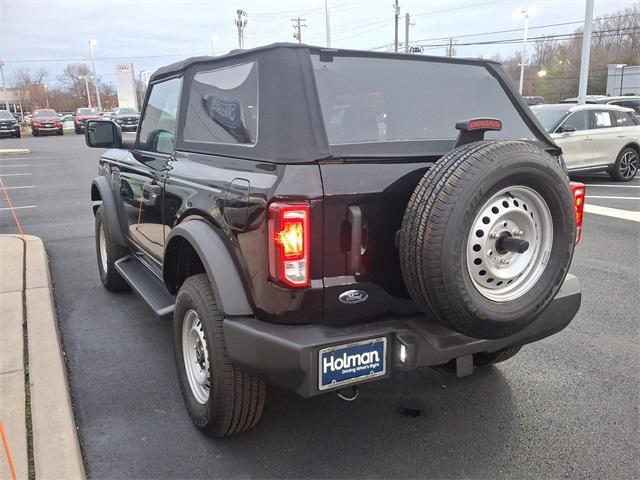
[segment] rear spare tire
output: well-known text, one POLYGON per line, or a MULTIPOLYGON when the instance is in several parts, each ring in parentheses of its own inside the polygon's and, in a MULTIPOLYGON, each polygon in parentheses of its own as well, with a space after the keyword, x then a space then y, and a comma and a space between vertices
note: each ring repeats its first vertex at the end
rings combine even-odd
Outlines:
POLYGON ((429 317, 458 332, 477 338, 502 338, 523 330, 541 313, 557 293, 567 273, 573 253, 575 238, 574 208, 567 177, 556 160, 535 145, 519 141, 489 141, 472 143, 456 149, 444 156, 423 177, 410 198, 402 223, 399 246, 402 274, 410 295, 429 317))

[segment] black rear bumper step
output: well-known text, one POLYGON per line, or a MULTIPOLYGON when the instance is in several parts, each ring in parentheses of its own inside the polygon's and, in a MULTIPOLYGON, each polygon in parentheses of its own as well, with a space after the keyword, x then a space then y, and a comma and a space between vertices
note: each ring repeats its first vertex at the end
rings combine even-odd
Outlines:
POLYGON ((530 325, 521 332, 506 338, 491 340, 471 338, 429 321, 424 317, 397 318, 376 322, 364 323, 343 327, 334 327, 322 325, 277 325, 251 318, 235 317, 224 320, 224 331, 228 354, 235 364, 279 386, 294 391, 304 397, 311 397, 330 390, 320 390, 318 386, 319 366, 319 351, 328 346, 346 344, 360 340, 381 337, 387 337, 386 374, 370 380, 364 379, 362 383, 388 377, 395 371, 406 371, 419 367, 443 365, 455 359, 460 374, 470 374, 473 368, 472 355, 483 352, 491 353, 504 348, 525 345, 557 333, 569 324, 579 309, 581 301, 580 283, 574 275, 568 275, 559 293, 543 313, 530 325), (402 363, 398 355, 402 345, 406 353, 406 359, 402 363))
POLYGON ((132 288, 149 306, 156 314, 161 317, 169 315, 173 313, 175 302, 175 297, 166 288, 162 280, 156 275, 152 271, 133 255, 128 255, 115 262, 115 268, 132 288))

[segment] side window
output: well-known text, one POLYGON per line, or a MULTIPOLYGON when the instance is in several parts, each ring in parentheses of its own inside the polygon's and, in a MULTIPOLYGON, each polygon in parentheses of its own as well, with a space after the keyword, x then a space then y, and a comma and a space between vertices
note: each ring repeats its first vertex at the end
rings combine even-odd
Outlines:
POLYGON ((576 131, 585 130, 589 128, 587 112, 585 111, 579 111, 571 114, 567 117, 563 123, 563 125, 571 125, 575 127, 576 131))
POLYGON ((612 127, 614 124, 611 117, 610 112, 606 111, 591 111, 592 117, 593 128, 605 128, 612 127))
POLYGON ((148 103, 144 112, 140 128, 138 148, 148 151, 169 154, 174 152, 177 118, 182 78, 174 78, 163 82, 152 85, 148 103))
POLYGON ((626 100, 622 101, 618 101, 610 102, 612 105, 616 105, 628 108, 633 108, 636 113, 640 115, 640 100, 626 100))
POLYGON ((635 123, 630 113, 624 112, 611 112, 615 121, 614 126, 621 127, 625 127, 635 125, 635 123))
POLYGON ((249 63, 199 72, 195 74, 190 90, 184 129, 184 141, 190 141, 208 143, 242 144, 252 145, 256 143, 258 124, 258 68, 256 62, 249 63))

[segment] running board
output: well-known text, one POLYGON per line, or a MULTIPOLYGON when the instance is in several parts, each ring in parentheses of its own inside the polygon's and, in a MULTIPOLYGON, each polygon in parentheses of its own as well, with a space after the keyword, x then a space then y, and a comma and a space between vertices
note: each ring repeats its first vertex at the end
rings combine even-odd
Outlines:
POLYGON ((115 268, 136 293, 141 297, 158 316, 163 317, 173 313, 175 302, 175 298, 166 288, 162 280, 156 275, 152 271, 133 255, 128 255, 115 262, 115 268))

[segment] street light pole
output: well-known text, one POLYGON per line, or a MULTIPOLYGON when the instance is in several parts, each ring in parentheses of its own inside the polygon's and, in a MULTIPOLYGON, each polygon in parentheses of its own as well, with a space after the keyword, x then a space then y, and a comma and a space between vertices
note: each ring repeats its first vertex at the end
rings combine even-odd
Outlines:
POLYGON ((524 18, 524 26, 523 45, 522 50, 520 74, 519 85, 519 92, 522 96, 523 91, 523 87, 525 67, 527 52, 528 27, 529 17, 529 12, 527 9, 523 9, 521 12, 524 18))
POLYGON ((590 54, 592 31, 593 14, 594 0, 586 0, 585 16, 582 43, 582 51, 580 68, 578 104, 585 104, 586 102, 587 89, 590 54))
POLYGON ((211 46, 212 56, 215 56, 215 45, 218 39, 217 35, 213 34, 211 36, 211 46))
POLYGON ((8 112, 9 110, 9 103, 8 96, 5 83, 4 73, 4 69, 3 68, 4 64, 0 59, 0 78, 2 85, 3 92, 5 103, 5 107, 8 112))
POLYGON ((47 85, 48 84, 43 84, 44 88, 45 95, 46 107, 46 108, 50 108, 49 107, 48 90, 47 85))
POLYGON ((328 0, 325 0, 325 17, 326 43, 326 47, 329 48, 331 47, 330 34, 330 21, 328 4, 328 0))
POLYGON ((102 110, 101 100, 99 91, 98 82, 95 65, 93 46, 97 43, 95 39, 91 39, 87 42, 89 43, 89 47, 91 59, 93 74, 93 79, 96 92, 97 102, 98 111, 101 112, 102 110))

